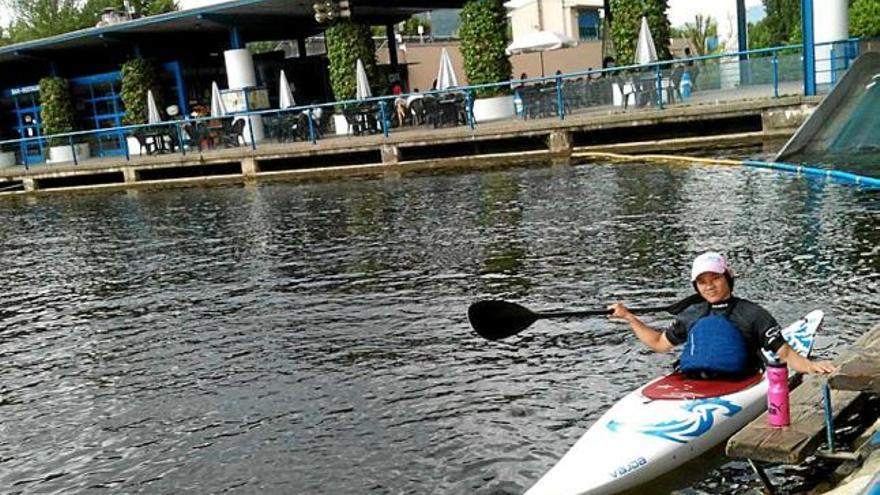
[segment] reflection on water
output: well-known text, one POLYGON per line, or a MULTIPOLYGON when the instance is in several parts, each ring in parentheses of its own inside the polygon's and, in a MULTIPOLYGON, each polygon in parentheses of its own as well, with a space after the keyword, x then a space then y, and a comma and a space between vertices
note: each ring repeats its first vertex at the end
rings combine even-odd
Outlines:
MULTIPOLYGON (((783 322, 820 307, 828 314, 817 352, 829 358, 876 321, 878 312, 878 194, 756 170, 591 164, 411 178, 128 193, 102 196, 58 196, 4 203, 0 215, 3 262, 0 266, 0 429, 0 486, 26 493, 97 491, 295 493, 517 493, 539 478, 608 406, 638 384, 667 370, 674 357, 644 352, 626 328, 603 319, 538 323, 520 336, 497 344, 479 340, 466 325, 465 308, 476 299, 495 297, 514 299, 535 308, 595 308, 618 299, 650 307, 687 294, 688 263, 697 252, 711 247, 727 251, 741 276, 737 292, 765 304, 783 322)), ((748 479, 741 463, 728 463, 725 469, 748 479)))

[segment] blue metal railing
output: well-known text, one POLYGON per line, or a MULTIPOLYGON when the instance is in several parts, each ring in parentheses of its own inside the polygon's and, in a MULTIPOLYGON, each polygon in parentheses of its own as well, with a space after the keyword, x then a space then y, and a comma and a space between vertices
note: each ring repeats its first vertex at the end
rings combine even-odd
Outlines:
MULTIPOLYGON (((421 116, 435 126, 450 125, 467 125, 473 130, 481 123, 474 111, 476 97, 488 93, 511 94, 514 101, 508 118, 523 119, 555 117, 561 120, 577 112, 603 107, 625 111, 631 106, 651 106, 660 110, 679 101, 716 101, 758 96, 778 97, 782 94, 803 94, 802 45, 786 45, 776 47, 663 61, 647 64, 595 69, 494 83, 428 91, 417 94, 394 95, 299 106, 292 108, 242 112, 226 116, 226 121, 244 118, 255 122, 261 120, 268 131, 267 137, 254 132, 254 125, 248 125, 245 141, 252 150, 286 141, 297 140, 315 143, 329 132, 328 115, 336 115, 336 134, 381 132, 386 139, 393 132, 399 103, 413 96, 432 102, 432 110, 421 116), (691 92, 683 91, 682 82, 686 78, 690 83, 691 92)), ((190 135, 188 130, 204 127, 215 127, 216 116, 166 122, 0 141, 0 149, 19 149, 20 145, 31 143, 63 142, 70 150, 71 162, 78 164, 85 158, 77 154, 77 144, 95 142, 100 134, 114 131, 127 138, 146 133, 153 137, 152 147, 182 155, 203 150, 203 145, 233 144, 221 136, 202 142, 202 134, 190 135)), ((858 39, 853 38, 842 42, 821 44, 816 47, 830 46, 829 57, 817 58, 817 75, 820 91, 830 90, 858 53, 858 39)), ((29 158, 18 153, 17 162, 27 167, 36 164, 29 158)), ((132 154, 126 138, 122 144, 126 160, 130 160, 132 154)), ((408 106, 404 110, 406 118, 415 118, 408 106)))

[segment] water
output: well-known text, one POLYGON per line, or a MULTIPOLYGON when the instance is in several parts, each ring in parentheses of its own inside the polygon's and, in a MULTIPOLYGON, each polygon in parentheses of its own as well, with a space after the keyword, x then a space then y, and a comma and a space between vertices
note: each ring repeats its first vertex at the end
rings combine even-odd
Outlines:
MULTIPOLYGON (((492 344, 475 337, 466 322, 466 306, 480 298, 506 298, 537 309, 596 308, 618 299, 644 306, 662 305, 688 294, 689 261, 704 248, 727 251, 740 276, 737 294, 763 303, 784 323, 818 307, 828 314, 816 351, 830 358, 877 321, 880 194, 757 170, 629 165, 558 168, 542 167, 413 178, 43 197, 0 204, 0 486, 11 493, 132 492, 159 493, 519 493, 536 480, 611 403, 639 384, 667 370, 674 357, 644 352, 626 327, 597 318, 565 322, 541 322, 511 340, 492 344)), ((744 463, 732 462, 704 482, 717 487, 732 475, 750 479, 744 463)))

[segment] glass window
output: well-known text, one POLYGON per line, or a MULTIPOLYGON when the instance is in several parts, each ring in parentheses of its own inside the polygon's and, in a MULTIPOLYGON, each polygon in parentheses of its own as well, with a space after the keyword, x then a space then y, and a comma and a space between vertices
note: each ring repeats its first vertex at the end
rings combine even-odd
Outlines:
POLYGON ((600 38, 600 20, 598 10, 580 10, 578 13, 578 18, 579 38, 581 41, 596 40, 600 38))

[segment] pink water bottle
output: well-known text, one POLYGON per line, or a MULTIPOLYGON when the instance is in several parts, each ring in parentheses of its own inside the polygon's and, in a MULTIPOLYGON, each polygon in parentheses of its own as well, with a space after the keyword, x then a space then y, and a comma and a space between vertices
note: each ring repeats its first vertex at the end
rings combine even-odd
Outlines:
POLYGON ((768 422, 771 427, 784 427, 790 425, 788 374, 787 366, 783 363, 775 364, 768 364, 766 371, 768 382, 768 422))

